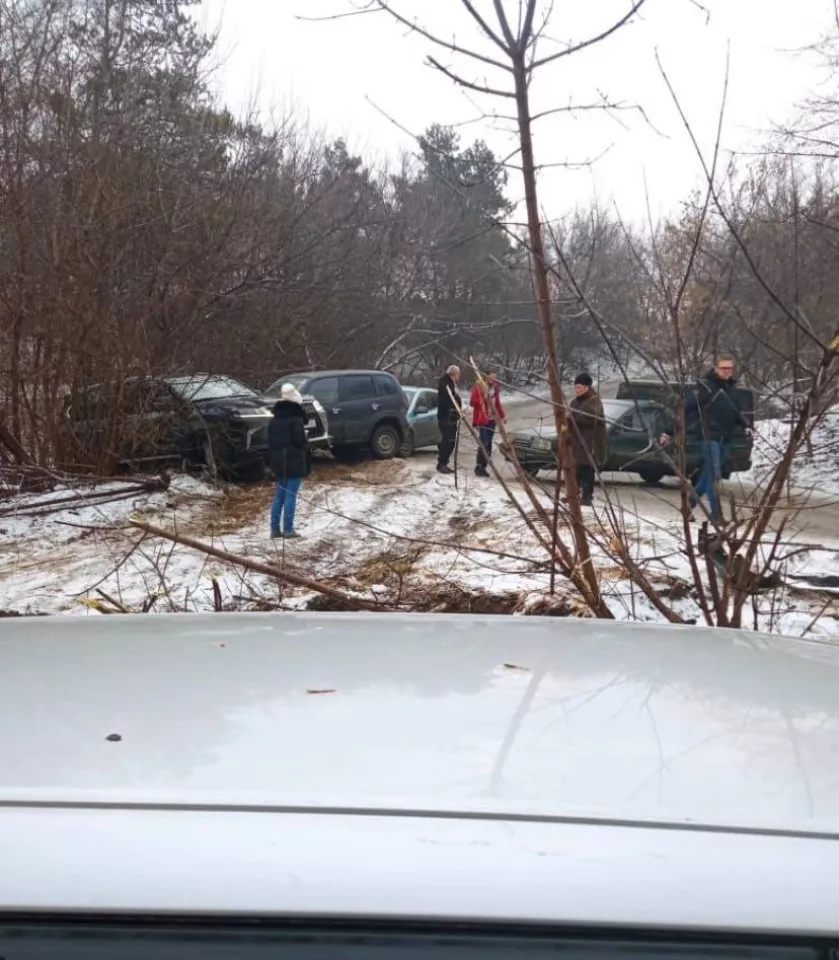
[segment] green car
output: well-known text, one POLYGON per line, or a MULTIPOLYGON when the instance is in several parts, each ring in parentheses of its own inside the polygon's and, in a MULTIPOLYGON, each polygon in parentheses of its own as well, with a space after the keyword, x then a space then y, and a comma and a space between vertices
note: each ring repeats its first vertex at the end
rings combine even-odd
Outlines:
MULTIPOLYGON (((617 399, 640 403, 650 401, 660 405, 667 410, 670 418, 664 417, 664 424, 672 430, 676 414, 686 395, 693 385, 675 381, 647 380, 624 380, 617 389, 617 399)), ((752 440, 741 427, 736 427, 732 440, 726 451, 726 459, 723 465, 723 477, 728 480, 732 474, 751 470, 752 440)), ((685 467, 687 475, 693 478, 697 475, 701 465, 702 438, 699 426, 695 426, 688 431, 685 440, 685 467)), ((736 384, 731 390, 732 399, 748 425, 754 426, 755 400, 753 390, 736 384)), ((646 482, 657 483, 664 475, 676 475, 672 464, 668 464, 664 474, 660 474, 650 465, 647 469, 647 475, 640 474, 646 482)), ((678 463, 677 449, 673 447, 665 452, 678 463)))
MULTIPOLYGON (((604 472, 628 472, 638 474, 645 483, 656 484, 669 475, 676 475, 679 469, 679 450, 674 442, 662 450, 657 439, 672 424, 672 413, 662 404, 649 400, 603 400, 604 413, 607 423, 608 449, 607 462, 600 468, 604 472)), ((556 432, 553 423, 544 422, 542 426, 512 433, 511 437, 516 455, 524 470, 533 477, 542 469, 554 469, 556 461, 556 432)), ((743 436, 743 444, 734 443, 723 470, 726 480, 733 472, 750 469, 750 444, 743 436)), ((685 455, 685 472, 689 477, 697 474, 701 465, 701 436, 687 436, 685 455)), ((502 453, 508 461, 512 461, 511 452, 502 445, 502 453)))

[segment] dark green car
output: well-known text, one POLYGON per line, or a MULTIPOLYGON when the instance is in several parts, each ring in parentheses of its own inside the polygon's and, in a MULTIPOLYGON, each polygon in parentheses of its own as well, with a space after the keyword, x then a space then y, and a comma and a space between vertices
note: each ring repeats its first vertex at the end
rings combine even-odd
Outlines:
MULTIPOLYGON (((672 381, 634 379, 622 382, 617 389, 617 400, 641 403, 649 401, 661 405, 669 414, 669 430, 674 429, 676 413, 693 385, 672 381)), ((743 428, 737 426, 731 442, 727 447, 723 471, 723 478, 728 480, 733 473, 746 472, 751 469, 752 441, 743 428)), ((698 424, 688 430, 685 440, 685 464, 686 474, 691 477, 697 476, 701 463, 702 437, 698 424)), ((737 385, 731 388, 731 399, 743 416, 746 423, 754 427, 755 398, 752 389, 737 385)), ((662 475, 651 466, 645 465, 646 473, 640 474, 646 482, 656 483, 664 476, 677 474, 672 463, 665 463, 666 470, 662 475)), ((678 462, 678 450, 674 446, 666 451, 669 457, 678 462)))
MULTIPOLYGON (((657 439, 672 424, 672 415, 666 407, 654 400, 603 400, 604 412, 607 423, 608 457, 601 470, 605 472, 628 472, 638 474, 645 483, 656 484, 669 475, 676 475, 680 469, 678 448, 674 442, 662 450, 657 439)), ((556 460, 556 433, 554 424, 545 422, 542 426, 515 432, 510 434, 518 459, 525 471, 534 476, 542 469, 554 469, 556 460)), ((726 480, 733 472, 750 469, 750 444, 744 437, 742 443, 734 443, 723 470, 726 480)), ((688 476, 696 475, 701 465, 701 436, 687 436, 685 455, 685 471, 688 476)), ((502 445, 502 453, 508 461, 513 461, 510 452, 502 445)))

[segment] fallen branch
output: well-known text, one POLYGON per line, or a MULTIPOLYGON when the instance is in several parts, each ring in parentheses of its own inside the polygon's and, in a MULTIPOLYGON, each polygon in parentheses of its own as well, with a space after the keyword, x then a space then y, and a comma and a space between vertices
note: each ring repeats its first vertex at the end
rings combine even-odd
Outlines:
POLYGON ((41 517, 71 509, 98 506, 144 494, 166 491, 169 485, 168 478, 158 477, 110 489, 102 490, 93 489, 88 492, 76 491, 45 502, 37 501, 26 504, 13 504, 0 510, 0 517, 15 516, 26 516, 41 517))
POLYGON ((205 543, 189 536, 164 529, 137 519, 131 519, 130 525, 146 533, 196 550, 232 565, 265 575, 298 587, 316 592, 351 607, 358 609, 379 612, 395 612, 392 608, 355 597, 299 574, 289 572, 283 567, 257 561, 241 555, 232 553, 205 543))
POLYGON ((18 464, 27 465, 32 463, 32 459, 17 438, 4 422, 0 420, 0 445, 8 450, 11 454, 13 458, 18 464))

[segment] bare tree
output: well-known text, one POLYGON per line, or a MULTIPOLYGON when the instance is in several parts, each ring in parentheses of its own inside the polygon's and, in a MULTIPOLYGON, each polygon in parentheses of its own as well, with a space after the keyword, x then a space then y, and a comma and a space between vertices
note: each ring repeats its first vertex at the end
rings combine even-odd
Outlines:
POLYGON ((568 498, 575 555, 571 577, 596 616, 611 617, 609 608, 602 598, 580 507, 572 449, 572 425, 560 383, 559 362, 548 258, 543 231, 537 184, 537 163, 534 153, 532 130, 535 119, 531 107, 530 91, 535 77, 542 68, 604 41, 631 22, 646 0, 634 0, 624 14, 591 37, 564 45, 559 51, 543 53, 545 31, 551 19, 552 6, 543 10, 538 0, 522 0, 516 3, 493 0, 491 15, 482 13, 472 0, 461 0, 461 6, 492 51, 485 53, 435 34, 385 0, 371 0, 362 11, 382 10, 402 25, 418 33, 436 48, 447 51, 466 62, 488 68, 499 78, 498 83, 474 79, 445 65, 434 54, 428 57, 429 64, 464 90, 487 95, 513 105, 514 113, 506 118, 514 121, 517 132, 517 145, 527 218, 526 243, 529 252, 542 342, 546 357, 547 374, 558 439, 558 466, 562 471, 568 498))

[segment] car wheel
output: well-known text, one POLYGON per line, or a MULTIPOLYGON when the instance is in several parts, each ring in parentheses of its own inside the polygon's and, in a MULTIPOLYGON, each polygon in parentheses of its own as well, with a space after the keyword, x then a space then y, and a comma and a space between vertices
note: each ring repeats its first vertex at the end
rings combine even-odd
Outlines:
POLYGON ((643 482, 648 485, 659 485, 665 474, 664 469, 659 467, 644 467, 638 470, 643 482))
POLYGON ((415 439, 413 431, 409 431, 407 435, 403 441, 398 455, 403 458, 409 457, 413 454, 415 447, 415 439))
POLYGON ((370 445, 373 456, 377 459, 391 459, 399 452, 402 446, 402 442, 398 431, 392 426, 386 424, 378 427, 373 434, 370 445))
POLYGON ((522 465, 522 468, 526 475, 531 478, 536 478, 539 472, 540 467, 532 465, 522 465))

